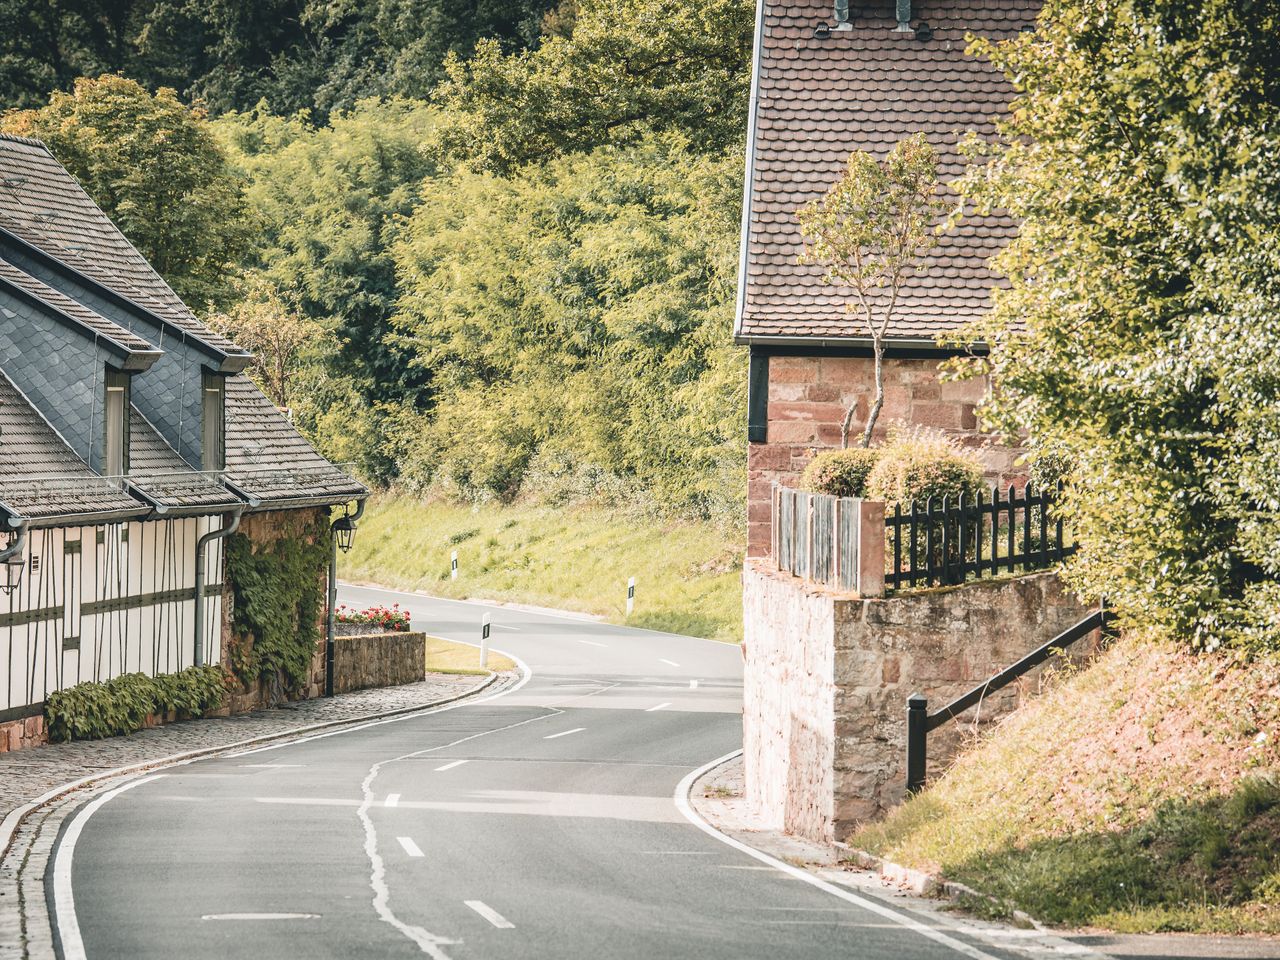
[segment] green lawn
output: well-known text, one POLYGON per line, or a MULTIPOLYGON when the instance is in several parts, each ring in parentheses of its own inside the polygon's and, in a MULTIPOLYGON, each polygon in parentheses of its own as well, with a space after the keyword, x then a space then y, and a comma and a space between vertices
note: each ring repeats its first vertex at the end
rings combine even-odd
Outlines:
POLYGON ((742 546, 709 523, 637 521, 607 510, 586 507, 496 506, 475 507, 437 502, 426 503, 407 496, 383 495, 370 500, 350 554, 341 557, 340 576, 347 581, 373 583, 445 597, 490 599, 566 609, 599 615, 610 622, 739 643, 742 634, 741 575, 742 546), (625 617, 627 578, 637 580, 634 614, 625 617), (459 579, 450 579, 450 551, 458 550, 459 579))

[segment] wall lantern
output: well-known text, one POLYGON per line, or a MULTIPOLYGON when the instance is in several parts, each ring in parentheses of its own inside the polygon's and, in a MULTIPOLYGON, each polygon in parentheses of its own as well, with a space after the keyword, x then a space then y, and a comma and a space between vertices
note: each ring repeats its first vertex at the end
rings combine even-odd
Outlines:
POLYGON ((332 528, 337 545, 345 554, 352 548, 356 524, 349 515, 344 515, 333 522, 332 528))
POLYGON ((15 555, 7 558, 0 564, 4 571, 0 579, 0 587, 7 595, 11 595, 20 584, 25 566, 25 558, 20 548, 15 555))

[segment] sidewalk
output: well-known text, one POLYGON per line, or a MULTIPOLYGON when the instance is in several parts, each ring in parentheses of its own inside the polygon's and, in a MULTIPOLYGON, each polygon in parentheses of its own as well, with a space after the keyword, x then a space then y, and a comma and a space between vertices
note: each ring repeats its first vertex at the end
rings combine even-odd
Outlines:
POLYGON ((214 749, 254 738, 283 735, 302 727, 346 721, 425 707, 466 694, 489 681, 483 676, 434 674, 424 681, 395 687, 364 690, 336 696, 284 704, 275 709, 232 716, 180 722, 103 740, 52 744, 39 748, 0 754, 0 822, 15 809, 64 784, 122 767, 153 762, 181 753, 214 749))
POLYGON ((1206 936, 1183 934, 1149 935, 1124 935, 1090 931, 1061 930, 1037 925, 1035 929, 1021 929, 959 915, 947 900, 921 896, 847 861, 837 849, 771 830, 763 830, 750 819, 743 793, 742 761, 740 756, 703 776, 691 789, 690 802, 699 815, 720 832, 769 855, 807 870, 823 879, 910 912, 930 923, 944 921, 959 928, 966 937, 1001 951, 1031 957, 1050 955, 1146 960, 1280 960, 1280 940, 1270 938, 1206 936))

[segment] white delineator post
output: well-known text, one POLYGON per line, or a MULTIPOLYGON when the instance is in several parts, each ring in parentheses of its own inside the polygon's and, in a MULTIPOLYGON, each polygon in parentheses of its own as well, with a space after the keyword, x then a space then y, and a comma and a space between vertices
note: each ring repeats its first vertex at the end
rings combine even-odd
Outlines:
POLYGON ((883 597, 885 593, 885 502, 860 500, 857 503, 857 528, 856 532, 857 570, 856 590, 861 597, 883 597))
POLYGON ((630 577, 628 581, 626 605, 626 616, 631 617, 634 607, 635 587, 636 581, 635 577, 630 577))
POLYGON ((451 570, 450 572, 451 580, 456 580, 458 576, 458 551, 454 549, 451 553, 451 570))
POLYGON ((487 668, 487 664, 491 623, 491 618, 489 614, 484 614, 482 621, 482 626, 480 652, 480 667, 483 669, 487 668))

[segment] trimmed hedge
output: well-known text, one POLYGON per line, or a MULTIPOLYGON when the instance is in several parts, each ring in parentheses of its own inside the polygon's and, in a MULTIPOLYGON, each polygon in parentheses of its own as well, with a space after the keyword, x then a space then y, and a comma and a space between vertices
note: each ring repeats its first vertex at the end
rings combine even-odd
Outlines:
POLYGON ((878 461, 881 451, 873 448, 851 448, 824 451, 817 454, 804 470, 801 480, 802 488, 810 492, 843 497, 863 497, 868 477, 878 461))
POLYGON ((125 674, 105 682, 84 682, 50 694, 46 701, 45 713, 49 738, 53 741, 97 739, 130 733, 142 728, 148 716, 175 712, 184 717, 198 717, 222 706, 226 694, 222 669, 215 666, 188 667, 178 673, 150 677, 141 673, 125 674))
POLYGON ((908 504, 915 500, 922 504, 930 498, 940 501, 944 497, 957 498, 962 494, 971 497, 986 489, 982 466, 973 454, 959 447, 945 435, 922 430, 897 432, 880 451, 880 456, 866 480, 866 496, 871 499, 908 504))

